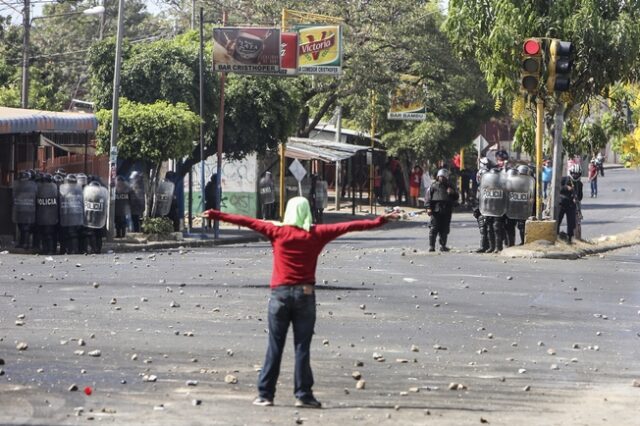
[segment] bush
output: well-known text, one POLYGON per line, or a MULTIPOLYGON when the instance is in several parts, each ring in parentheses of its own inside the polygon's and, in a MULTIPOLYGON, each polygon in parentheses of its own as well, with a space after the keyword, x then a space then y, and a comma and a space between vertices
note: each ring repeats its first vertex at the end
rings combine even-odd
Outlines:
POLYGON ((173 223, 169 218, 165 217, 147 217, 143 219, 142 230, 144 234, 157 234, 164 235, 169 234, 173 232, 173 223))

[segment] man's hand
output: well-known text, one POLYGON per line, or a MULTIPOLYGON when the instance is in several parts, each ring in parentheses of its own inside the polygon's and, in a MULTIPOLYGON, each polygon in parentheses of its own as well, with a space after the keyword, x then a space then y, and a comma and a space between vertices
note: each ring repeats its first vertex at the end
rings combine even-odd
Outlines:
POLYGON ((432 209, 427 209, 426 212, 428 216, 431 216, 433 213, 432 209))
POLYGON ((400 213, 396 212, 397 211, 393 211, 383 215, 384 218, 388 221, 395 221, 400 219, 400 213))
POLYGON ((216 212, 216 210, 212 209, 205 211, 200 215, 203 217, 209 219, 211 219, 213 215, 213 212, 216 212))

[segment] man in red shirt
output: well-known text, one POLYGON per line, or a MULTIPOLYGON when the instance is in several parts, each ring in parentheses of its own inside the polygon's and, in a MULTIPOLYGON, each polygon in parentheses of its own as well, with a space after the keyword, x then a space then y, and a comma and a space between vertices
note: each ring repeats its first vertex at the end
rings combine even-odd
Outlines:
POLYGON ((274 256, 272 276, 270 285, 271 289, 268 310, 269 333, 267 354, 258 381, 258 396, 252 404, 263 406, 272 406, 284 347, 289 324, 293 325, 295 353, 294 391, 296 399, 296 407, 321 408, 321 403, 313 396, 312 387, 314 382, 310 362, 310 346, 316 318, 316 308, 314 287, 316 282, 315 275, 318 257, 326 244, 347 232, 371 229, 381 226, 389 220, 398 218, 398 213, 390 213, 372 220, 359 220, 334 224, 313 225, 310 207, 306 197, 294 197, 288 202, 283 223, 275 223, 238 215, 229 214, 214 210, 208 210, 203 214, 206 218, 219 220, 250 228, 266 236, 272 244, 274 256))

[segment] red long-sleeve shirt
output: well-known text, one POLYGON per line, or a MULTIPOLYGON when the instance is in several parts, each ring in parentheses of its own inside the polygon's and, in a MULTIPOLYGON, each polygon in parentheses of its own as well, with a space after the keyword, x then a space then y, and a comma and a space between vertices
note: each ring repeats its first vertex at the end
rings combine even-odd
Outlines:
POLYGON ((250 228, 266 236, 271 242, 274 252, 272 276, 270 286, 274 288, 283 285, 308 284, 315 284, 316 280, 315 274, 319 255, 326 244, 347 232, 366 230, 381 226, 386 223, 386 219, 380 216, 373 220, 361 220, 332 224, 313 225, 308 232, 303 229, 293 226, 278 226, 273 223, 244 216, 225 213, 210 209, 207 213, 209 218, 223 221, 250 228))

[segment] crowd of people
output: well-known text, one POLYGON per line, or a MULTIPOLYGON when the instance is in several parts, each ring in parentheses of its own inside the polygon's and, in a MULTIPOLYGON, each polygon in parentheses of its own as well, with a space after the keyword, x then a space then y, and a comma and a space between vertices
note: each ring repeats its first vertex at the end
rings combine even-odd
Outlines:
MULTIPOLYGON (((16 247, 44 254, 68 254, 101 253, 103 240, 106 235, 106 228, 108 215, 109 191, 99 176, 68 173, 61 169, 52 174, 28 170, 20 172, 13 184, 13 196, 12 219, 17 229, 16 247)), ((144 179, 141 173, 133 171, 128 179, 119 175, 115 180, 114 228, 116 238, 125 238, 128 229, 134 232, 141 232, 141 218, 145 211, 146 204, 144 179)), ((172 173, 168 172, 164 181, 160 182, 154 196, 152 216, 166 216, 171 219, 175 230, 179 225, 179 218, 172 173)))

